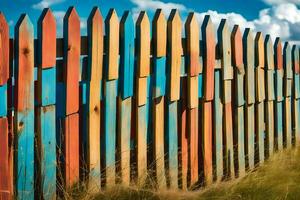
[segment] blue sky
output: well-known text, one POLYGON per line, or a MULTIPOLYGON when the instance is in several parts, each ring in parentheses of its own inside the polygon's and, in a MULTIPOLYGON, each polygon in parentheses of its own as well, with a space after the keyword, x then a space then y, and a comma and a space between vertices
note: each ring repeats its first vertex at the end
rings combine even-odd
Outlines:
POLYGON ((120 18, 124 10, 131 10, 136 18, 140 10, 146 10, 151 18, 156 8, 162 8, 167 16, 172 8, 179 8, 183 21, 188 13, 192 11, 196 12, 199 23, 201 23, 205 14, 210 14, 216 27, 222 18, 228 18, 230 25, 239 24, 242 28, 249 27, 256 31, 262 31, 270 34, 274 38, 280 35, 283 40, 288 40, 297 42, 300 41, 300 0, 172 0, 170 1, 162 0, 78 0, 0 0, 0 9, 5 15, 11 27, 11 35, 13 28, 21 13, 27 13, 35 25, 43 7, 50 7, 53 11, 56 17, 58 26, 58 35, 62 35, 62 20, 66 10, 71 5, 75 6, 81 18, 82 34, 86 34, 86 20, 93 6, 99 6, 104 17, 110 8, 115 8, 120 18))

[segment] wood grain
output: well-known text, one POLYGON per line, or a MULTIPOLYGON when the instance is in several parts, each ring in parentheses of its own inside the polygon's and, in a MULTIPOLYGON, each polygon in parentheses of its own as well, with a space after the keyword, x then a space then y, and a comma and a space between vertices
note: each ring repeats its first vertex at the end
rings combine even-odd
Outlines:
POLYGON ((9 27, 5 18, 4 14, 1 11, 0 14, 0 58, 1 56, 0 63, 0 85, 2 85, 6 83, 9 77, 9 49, 9 27))
POLYGON ((24 199, 34 199, 34 43, 33 36, 34 32, 32 23, 27 15, 22 15, 17 23, 15 35, 16 41, 15 43, 16 47, 16 52, 15 57, 16 61, 15 80, 15 89, 14 96, 15 102, 14 106, 15 108, 14 125, 15 123, 14 135, 16 135, 16 143, 15 156, 16 162, 14 166, 14 171, 17 172, 18 176, 15 180, 16 194, 17 198, 24 199))
POLYGON ((136 52, 137 50, 137 69, 138 77, 146 77, 150 75, 150 24, 149 19, 146 12, 142 11, 139 15, 139 16, 136 23, 136 31, 137 43, 137 47, 136 52))
POLYGON ((180 75, 181 57, 182 53, 181 36, 181 19, 177 10, 173 9, 169 17, 167 24, 167 33, 168 37, 167 38, 169 50, 169 66, 168 70, 170 78, 169 79, 169 83, 170 91, 169 97, 171 101, 175 101, 179 100, 180 96, 180 75))
POLYGON ((69 115, 78 112, 79 108, 79 79, 80 57, 80 20, 78 15, 74 7, 70 7, 67 12, 64 18, 64 45, 65 43, 64 50, 64 82, 66 86, 66 98, 65 102, 66 104, 66 108, 65 115, 69 115))
POLYGON ((203 48, 203 65, 204 87, 203 91, 204 91, 203 95, 205 100, 208 101, 213 100, 214 96, 213 87, 214 89, 214 79, 215 59, 215 53, 216 55, 215 48, 215 42, 214 29, 210 16, 206 15, 204 19, 201 29, 202 30, 203 48))
POLYGON ((106 47, 105 51, 107 55, 107 65, 105 71, 106 72, 105 76, 107 80, 114 80, 118 78, 119 62, 119 22, 117 14, 115 9, 110 9, 108 14, 105 20, 105 28, 106 36, 107 36, 105 41, 106 47))

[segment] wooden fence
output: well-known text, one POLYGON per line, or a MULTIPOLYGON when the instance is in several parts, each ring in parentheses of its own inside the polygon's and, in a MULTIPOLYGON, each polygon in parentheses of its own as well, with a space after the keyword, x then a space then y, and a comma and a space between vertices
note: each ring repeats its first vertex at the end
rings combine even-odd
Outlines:
POLYGON ((208 185, 226 179, 244 176, 247 171, 262 163, 276 151, 296 144, 300 137, 300 76, 298 47, 281 42, 278 37, 273 45, 270 35, 255 34, 248 28, 242 34, 238 25, 231 28, 226 20, 222 20, 216 32, 209 15, 199 26, 195 13, 190 13, 185 23, 181 21, 178 11, 173 9, 167 21, 161 10, 157 10, 151 25, 146 12, 141 12, 135 24, 130 12, 126 11, 119 22, 115 9, 110 11, 104 21, 98 8, 93 9, 88 20, 88 36, 80 36, 80 20, 75 8, 71 6, 64 17, 63 38, 56 38, 56 21, 49 8, 43 11, 37 26, 37 39, 34 38, 34 27, 27 15, 22 15, 16 25, 14 38, 9 38, 9 27, 2 12, 0 17, 0 199, 10 199, 13 195, 20 199, 51 199, 80 181, 88 187, 98 189, 118 184, 129 185, 133 183, 158 188, 185 189, 208 185), (184 24, 185 38, 181 37, 184 24))

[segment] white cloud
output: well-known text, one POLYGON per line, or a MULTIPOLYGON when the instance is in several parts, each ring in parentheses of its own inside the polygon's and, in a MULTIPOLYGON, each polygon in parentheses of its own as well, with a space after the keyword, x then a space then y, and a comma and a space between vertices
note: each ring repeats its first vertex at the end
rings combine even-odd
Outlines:
MULTIPOLYGON (((284 40, 291 40, 295 42, 300 41, 300 11, 295 4, 289 3, 287 2, 299 3, 300 5, 300 0, 265 0, 264 1, 274 5, 269 8, 261 10, 257 19, 252 20, 248 20, 240 14, 232 12, 230 13, 219 13, 216 11, 211 10, 202 13, 196 12, 196 15, 200 24, 201 24, 203 20, 205 15, 210 15, 213 23, 216 29, 219 25, 221 19, 228 19, 228 22, 231 27, 235 24, 240 25, 241 29, 247 28, 251 28, 256 32, 260 31, 266 34, 270 34, 274 38, 279 36, 284 40)), ((156 0, 131 0, 131 2, 137 6, 132 9, 135 19, 140 10, 145 10, 153 12, 160 7, 168 17, 171 9, 176 8, 180 11, 183 16, 187 16, 188 12, 194 9, 188 8, 181 4, 170 3, 166 3, 156 0)))
POLYGON ((157 9, 162 9, 162 10, 167 17, 170 13, 172 9, 177 9, 182 12, 186 12, 187 10, 187 9, 183 4, 173 3, 166 3, 156 0, 130 0, 132 3, 136 5, 136 7, 132 9, 133 13, 133 18, 136 20, 140 11, 143 10, 151 11, 153 12, 157 9))
POLYGON ((287 4, 285 3, 299 4, 300 6, 300 0, 261 0, 267 4, 272 5, 287 4))
POLYGON ((51 6, 52 5, 58 4, 63 2, 66 0, 43 0, 38 3, 33 5, 32 4, 32 8, 40 10, 44 10, 42 9, 47 8, 51 6))

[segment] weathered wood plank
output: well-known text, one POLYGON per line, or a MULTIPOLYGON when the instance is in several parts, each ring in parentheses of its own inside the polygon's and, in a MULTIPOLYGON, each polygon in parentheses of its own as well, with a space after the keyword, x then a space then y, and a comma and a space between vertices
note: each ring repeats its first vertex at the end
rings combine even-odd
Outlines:
POLYGON ((22 15, 17 24, 15 30, 15 36, 16 40, 15 44, 16 52, 15 57, 16 61, 15 80, 15 91, 14 95, 15 103, 15 116, 14 121, 15 127, 14 134, 16 137, 15 161, 16 160, 14 171, 18 175, 15 180, 16 188, 16 197, 22 199, 34 199, 34 124, 34 51, 33 36, 34 32, 32 23, 27 15, 22 15))
POLYGON ((136 23, 136 31, 137 43, 137 47, 136 52, 137 50, 137 69, 138 77, 146 77, 150 75, 150 24, 149 19, 146 12, 142 11, 139 15, 139 16, 136 23))
POLYGON ((63 150, 64 156, 64 171, 63 169, 64 175, 64 183, 66 187, 66 188, 70 188, 79 181, 79 122, 79 114, 75 113, 64 118, 64 146, 63 150))
POLYGON ((232 56, 234 69, 234 75, 233 94, 235 98, 234 101, 236 102, 232 105, 234 106, 235 113, 233 117, 234 123, 233 121, 234 127, 233 126, 234 140, 234 153, 235 171, 237 176, 243 176, 245 173, 245 158, 244 139, 245 135, 244 134, 244 106, 243 106, 245 102, 244 97, 244 76, 243 55, 243 51, 241 51, 242 47, 242 38, 241 33, 238 26, 235 25, 232 32, 231 37, 231 45, 233 48, 232 56))
POLYGON ((4 118, 0 118, 0 130, 1 128, 0 140, 1 152, 2 156, 0 158, 0 199, 7 200, 12 199, 12 195, 10 191, 10 180, 11 180, 9 168, 9 142, 8 125, 8 121, 6 117, 2 117, 4 118))
POLYGON ((153 20, 152 23, 152 35, 153 55, 156 57, 163 57, 167 55, 167 25, 164 14, 163 15, 162 9, 157 9, 153 20))
POLYGON ((104 86, 104 128, 103 137, 105 137, 101 140, 102 150, 103 154, 102 155, 104 162, 103 167, 105 170, 105 178, 106 186, 111 186, 115 184, 116 176, 115 177, 116 167, 115 165, 116 161, 115 153, 116 151, 116 145, 117 123, 117 88, 118 84, 117 80, 111 80, 109 81, 105 81, 104 86))
POLYGON ((152 22, 153 34, 152 32, 153 38, 152 36, 153 52, 153 73, 154 83, 153 87, 152 96, 155 98, 162 96, 164 96, 166 91, 166 67, 167 65, 166 60, 167 50, 166 52, 167 42, 167 23, 165 19, 165 17, 161 9, 158 9, 155 14, 154 18, 152 22))
POLYGON ((292 91, 292 80, 293 76, 292 65, 292 55, 291 48, 288 42, 285 42, 283 52, 283 59, 284 79, 284 87, 283 85, 284 93, 284 106, 283 110, 284 114, 283 118, 284 118, 283 122, 284 126, 283 139, 285 148, 286 147, 291 147, 292 143, 292 116, 291 105, 292 97, 291 99, 292 91))
POLYGON ((213 100, 214 96, 214 90, 213 92, 214 84, 214 79, 215 59, 215 36, 214 29, 210 16, 206 15, 204 19, 201 29, 202 30, 203 50, 203 67, 204 85, 203 94, 204 98, 206 101, 213 100))
POLYGON ((213 126, 214 124, 213 133, 213 151, 214 157, 213 155, 214 161, 216 181, 221 181, 223 177, 223 125, 222 127, 223 121, 223 105, 221 99, 222 98, 221 93, 221 74, 220 70, 216 70, 214 75, 215 79, 214 88, 214 95, 215 97, 213 103, 213 126))
POLYGON ((284 101, 283 116, 283 126, 284 124, 283 131, 283 138, 284 146, 288 148, 289 147, 291 147, 292 143, 292 121, 291 104, 291 97, 286 97, 284 101))
POLYGON ((132 106, 132 98, 122 99, 122 97, 118 98, 118 134, 118 152, 120 155, 120 175, 121 183, 124 185, 129 186, 130 182, 130 144, 131 128, 131 124, 132 116, 131 118, 132 106))
POLYGON ((178 10, 173 9, 169 17, 167 25, 167 30, 168 38, 167 36, 169 55, 168 54, 169 58, 170 59, 168 69, 168 76, 170 76, 169 81, 169 97, 171 101, 175 101, 179 100, 180 96, 180 76, 181 56, 182 52, 181 37, 182 28, 181 27, 181 18, 180 18, 178 10))
POLYGON ((199 178, 198 156, 198 113, 198 109, 197 107, 188 110, 188 131, 190 135, 189 139, 190 153, 190 165, 191 169, 190 180, 190 185, 192 186, 198 183, 199 178))
POLYGON ((118 78, 119 64, 119 22, 117 14, 115 10, 116 9, 110 9, 108 14, 105 20, 105 30, 106 34, 105 43, 106 49, 105 51, 107 55, 107 62, 105 70, 106 74, 105 75, 107 80, 113 80, 118 78))
POLYGON ((257 164, 261 164, 263 163, 265 158, 264 149, 264 137, 265 133, 264 131, 265 127, 264 118, 264 102, 257 102, 255 105, 255 160, 257 164))
POLYGON ((292 107, 292 122, 293 136, 295 140, 296 143, 298 144, 300 140, 300 115, 299 108, 300 110, 299 103, 300 101, 298 100, 300 97, 300 88, 299 61, 299 48, 295 45, 294 44, 292 50, 292 54, 293 74, 293 90, 292 94, 293 98, 292 107))
POLYGON ((165 188, 166 186, 165 168, 164 151, 164 140, 165 142, 164 134, 165 130, 164 123, 164 97, 161 97, 154 100, 153 110, 153 118, 154 126, 153 130, 154 138, 154 149, 153 154, 154 152, 155 171, 155 175, 158 186, 158 188, 165 188))
POLYGON ((232 59, 231 52, 231 38, 228 23, 226 19, 222 19, 220 25, 218 29, 218 37, 219 45, 218 45, 221 58, 222 78, 224 80, 232 80, 233 78, 233 69, 231 63, 231 57, 232 59))
POLYGON ((262 33, 263 32, 258 32, 255 37, 255 67, 262 68, 266 67, 265 66, 265 57, 264 50, 265 52, 264 47, 264 37, 262 33))
POLYGON ((158 187, 159 188, 166 188, 165 163, 165 149, 164 145, 165 137, 165 101, 166 75, 166 61, 167 31, 167 25, 164 14, 161 9, 158 9, 155 14, 154 18, 152 22, 153 31, 152 42, 154 50, 153 71, 153 75, 154 83, 152 91, 152 96, 155 98, 153 102, 153 125, 154 145, 153 158, 155 165, 155 175, 158 187))
POLYGON ((248 169, 252 169, 254 168, 255 150, 255 119, 254 121, 255 113, 255 108, 254 104, 250 104, 245 107, 245 148, 246 166, 248 169))
POLYGON ((55 198, 56 194, 56 123, 55 119, 56 87, 56 21, 50 9, 44 9, 43 12, 38 21, 38 73, 37 81, 38 85, 37 97, 39 106, 37 110, 37 152, 38 157, 37 161, 38 177, 35 181, 39 180, 40 182, 36 184, 41 188, 37 195, 39 198, 50 199, 55 198))
POLYGON ((248 105, 251 104, 253 104, 255 101, 255 84, 253 84, 253 80, 255 80, 254 65, 254 53, 255 55, 254 46, 254 41, 253 37, 252 32, 249 28, 247 28, 244 33, 243 38, 243 55, 244 55, 243 59, 245 67, 245 98, 248 105))
POLYGON ((165 138, 167 143, 167 159, 168 157, 167 165, 168 181, 169 187, 173 189, 177 189, 178 187, 178 132, 179 134, 178 130, 177 113, 178 115, 177 101, 168 101, 166 105, 166 112, 167 110, 166 117, 166 135, 167 137, 165 138))
POLYGON ((100 173, 101 173, 100 168, 100 143, 101 113, 100 98, 100 94, 102 90, 101 85, 102 80, 103 60, 103 19, 100 11, 98 7, 94 7, 91 12, 88 19, 88 48, 89 48, 87 72, 87 95, 86 93, 87 101, 87 134, 86 132, 87 140, 87 169, 89 174, 88 183, 90 188, 98 188, 101 186, 100 173))
POLYGON ((183 190, 185 190, 189 187, 188 176, 189 156, 189 137, 190 139, 188 132, 188 117, 187 96, 187 91, 183 89, 186 87, 187 83, 186 84, 187 81, 185 77, 183 77, 181 83, 181 93, 182 91, 181 97, 182 95, 179 105, 179 112, 178 117, 179 125, 178 123, 179 129, 179 153, 178 151, 179 159, 179 170, 180 168, 179 174, 181 175, 179 180, 181 180, 181 185, 180 185, 183 190))
POLYGON ((120 59, 119 86, 121 94, 120 94, 123 100, 129 97, 132 97, 134 93, 134 85, 133 87, 134 79, 134 30, 134 23, 133 21, 131 12, 127 11, 123 14, 120 24, 120 59))
MULTIPOLYGON (((148 107, 149 105, 147 101, 144 105, 140 106, 136 106, 136 156, 137 172, 136 176, 138 185, 144 186, 147 176, 147 140, 149 132, 148 124, 149 122, 149 118, 148 107)), ((146 90, 146 95, 147 93, 147 86, 143 89, 146 90)), ((144 79, 148 80, 146 79, 148 78, 144 77, 140 79, 144 79)))
POLYGON ((199 25, 196 18, 195 13, 194 14, 193 12, 189 14, 185 23, 186 39, 186 45, 187 53, 186 57, 188 64, 187 69, 188 67, 188 76, 192 77, 194 76, 198 76, 200 70, 199 55, 200 51, 199 44, 199 25))
POLYGON ((132 106, 132 97, 134 92, 134 88, 133 84, 134 80, 134 25, 131 13, 127 10, 123 15, 120 24, 120 57, 119 88, 122 91, 119 91, 118 108, 119 106, 118 121, 118 151, 120 155, 120 173, 121 183, 128 186, 130 183, 130 146, 131 124, 132 116, 131 118, 132 106))
POLYGON ((282 44, 280 38, 276 38, 274 46, 274 50, 275 62, 274 61, 275 67, 275 92, 276 96, 275 111, 274 115, 275 119, 274 118, 275 126, 275 145, 277 149, 277 150, 281 150, 283 147, 283 96, 283 75, 284 77, 283 65, 282 44))
MULTIPOLYGON (((293 78, 292 63, 292 55, 291 50, 292 50, 288 42, 285 42, 283 50, 283 67, 285 72, 284 74, 284 78, 287 79, 291 79, 293 78)), ((286 91, 286 95, 290 95, 291 94, 286 91)), ((285 88, 288 89, 288 87, 285 88)))
POLYGON ((269 101, 265 102, 265 114, 266 120, 265 118, 266 123, 265 140, 266 140, 265 144, 266 144, 265 150, 266 152, 266 156, 269 157, 273 155, 274 151, 274 128, 275 124, 274 123, 274 101, 269 101))
POLYGON ((56 194, 56 170, 57 166, 56 161, 56 133, 55 110, 55 105, 51 105, 43 107, 39 107, 37 113, 37 142, 38 146, 37 150, 39 155, 39 160, 40 169, 39 173, 41 184, 42 194, 36 194, 40 197, 47 199, 51 199, 55 198, 56 194))
POLYGON ((69 115, 78 112, 79 108, 79 80, 80 58, 80 20, 78 15, 74 7, 70 7, 67 12, 64 18, 64 79, 63 79, 66 86, 66 106, 65 115, 69 115))
POLYGON ((224 156, 224 161, 225 159, 224 168, 225 176, 229 178, 229 177, 234 178, 234 165, 233 136, 233 129, 232 106, 231 101, 232 96, 231 92, 232 90, 233 68, 232 69, 231 60, 232 57, 231 52, 231 36, 229 30, 228 24, 226 20, 222 19, 220 25, 218 29, 218 36, 219 46, 221 54, 221 61, 222 81, 223 79, 222 86, 222 97, 224 108, 224 118, 223 122, 224 132, 224 145, 225 143, 224 151, 225 149, 224 156))
POLYGON ((4 14, 1 11, 0 14, 0 59, 0 85, 4 85, 8 81, 9 75, 9 49, 10 51, 9 44, 9 27, 5 18, 4 14))
POLYGON ((223 121, 224 133, 223 133, 225 141, 224 151, 224 175, 228 178, 234 178, 234 160, 233 141, 233 132, 232 113, 232 107, 231 102, 229 103, 224 104, 224 119, 223 121))
POLYGON ((201 111, 202 111, 201 121, 202 121, 201 125, 200 125, 202 129, 201 132, 200 144, 201 148, 200 148, 202 164, 201 168, 203 168, 203 180, 206 185, 208 185, 212 184, 213 180, 213 164, 212 159, 213 161, 212 154, 212 130, 213 132, 212 127, 213 118, 212 114, 213 110, 213 105, 211 101, 207 101, 209 102, 203 102, 201 111))

